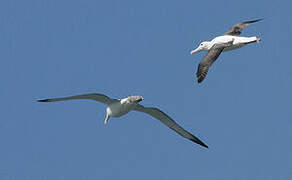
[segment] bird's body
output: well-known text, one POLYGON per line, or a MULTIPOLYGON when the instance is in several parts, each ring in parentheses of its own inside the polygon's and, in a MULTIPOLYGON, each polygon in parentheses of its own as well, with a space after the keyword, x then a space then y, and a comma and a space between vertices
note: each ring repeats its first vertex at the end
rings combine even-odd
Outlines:
POLYGON ((39 100, 39 102, 51 102, 71 100, 85 99, 94 100, 103 103, 107 105, 106 112, 106 117, 104 121, 104 124, 106 124, 110 117, 120 117, 128 113, 133 110, 145 113, 159 120, 168 127, 176 132, 180 135, 204 147, 208 148, 208 146, 203 143, 203 142, 193 135, 187 131, 185 130, 179 125, 170 117, 166 114, 157 108, 149 107, 145 107, 139 104, 139 102, 143 100, 143 96, 131 96, 121 99, 113 99, 106 96, 102 94, 98 94, 97 93, 93 94, 86 94, 67 97, 48 99, 39 100))
POLYGON ((193 50, 192 52, 191 50, 191 54, 195 53, 199 51, 208 51, 216 44, 220 44, 227 43, 233 41, 233 43, 229 46, 224 48, 223 51, 223 52, 240 48, 246 45, 247 44, 255 42, 258 42, 260 39, 254 36, 255 37, 246 37, 227 35, 221 35, 223 36, 218 36, 216 37, 210 41, 205 41, 201 43, 203 47, 203 48, 193 50))
POLYGON ((262 19, 258 19, 256 20, 243 22, 235 25, 231 28, 223 35, 215 37, 213 40, 209 41, 205 41, 201 43, 200 44, 197 48, 191 51, 191 54, 193 54, 200 51, 208 51, 207 55, 204 58, 200 63, 196 75, 197 73, 197 80, 199 83, 203 81, 204 80, 206 76, 210 66, 212 65, 222 52, 228 51, 240 48, 250 43, 259 42, 261 39, 254 36, 252 37, 246 37, 238 36, 242 33, 243 28, 250 24, 261 20, 262 19))
POLYGON ((136 104, 129 101, 129 97, 125 98, 124 98, 119 101, 110 103, 107 107, 106 110, 107 114, 113 117, 120 117, 126 114, 135 108, 136 104))
POLYGON ((244 46, 249 43, 255 42, 257 41, 257 37, 244 37, 236 36, 226 35, 222 35, 224 36, 219 36, 210 41, 211 45, 211 47, 216 44, 220 44, 227 43, 233 40, 234 40, 231 46, 227 47, 223 49, 223 52, 232 50, 240 48, 244 46))

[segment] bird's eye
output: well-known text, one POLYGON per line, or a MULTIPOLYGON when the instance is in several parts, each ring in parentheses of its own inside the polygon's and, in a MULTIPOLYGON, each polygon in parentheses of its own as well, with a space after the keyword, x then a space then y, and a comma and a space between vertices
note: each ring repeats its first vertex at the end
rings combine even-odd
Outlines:
POLYGON ((199 45, 202 46, 204 44, 202 43, 199 45))

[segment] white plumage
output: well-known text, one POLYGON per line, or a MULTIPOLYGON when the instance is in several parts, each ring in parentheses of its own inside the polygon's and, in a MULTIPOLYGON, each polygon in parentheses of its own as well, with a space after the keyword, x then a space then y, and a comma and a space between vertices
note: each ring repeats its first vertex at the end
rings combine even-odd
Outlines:
POLYGON ((227 43, 233 41, 233 43, 229 46, 223 49, 223 53, 225 51, 233 50, 244 46, 249 43, 256 42, 260 41, 260 38, 254 37, 243 37, 227 35, 222 35, 224 36, 219 36, 210 41, 205 41, 201 43, 200 43, 199 47, 191 51, 191 54, 193 54, 200 51, 208 51, 216 44, 222 44, 227 43))
POLYGON ((39 102, 51 102, 71 100, 85 99, 94 100, 103 103, 107 105, 106 111, 107 113, 104 122, 105 125, 108 121, 110 117, 119 117, 124 115, 133 110, 145 113, 159 120, 168 127, 176 132, 180 135, 204 147, 208 148, 209 147, 196 137, 184 129, 179 125, 170 117, 162 111, 157 108, 151 107, 145 107, 139 104, 139 102, 143 100, 143 96, 131 96, 121 99, 113 99, 101 94, 93 93, 95 94, 86 94, 67 97, 48 99, 39 100, 39 102))
POLYGON ((235 25, 227 31, 224 35, 216 37, 210 41, 205 41, 200 43, 198 47, 189 53, 193 54, 200 51, 208 51, 207 55, 204 58, 200 63, 196 74, 197 76, 197 81, 200 83, 204 80, 208 72, 210 66, 212 65, 222 52, 236 49, 244 46, 250 43, 259 42, 261 39, 254 36, 252 37, 240 37, 241 31, 242 33, 243 28, 250 24, 261 20, 262 19, 258 19, 256 20, 243 22, 235 25))

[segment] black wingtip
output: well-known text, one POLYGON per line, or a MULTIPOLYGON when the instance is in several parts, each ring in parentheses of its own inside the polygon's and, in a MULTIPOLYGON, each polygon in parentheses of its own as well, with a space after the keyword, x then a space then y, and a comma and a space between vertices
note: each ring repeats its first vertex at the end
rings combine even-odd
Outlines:
POLYGON ((205 145, 201 145, 204 147, 208 149, 210 148, 208 146, 204 144, 205 145))
POLYGON ((200 145, 208 149, 209 147, 205 144, 202 142, 198 144, 200 144, 200 145))
POLYGON ((190 140, 206 148, 210 148, 208 146, 198 139, 192 139, 190 140))
POLYGON ((197 82, 200 83, 204 80, 204 77, 200 76, 198 77, 197 78, 197 82))
POLYGON ((49 100, 51 99, 43 99, 41 100, 37 100, 37 102, 51 102, 49 100))
POLYGON ((265 18, 260 18, 258 19, 257 19, 249 21, 243 22, 246 23, 252 23, 260 21, 264 19, 265 18))

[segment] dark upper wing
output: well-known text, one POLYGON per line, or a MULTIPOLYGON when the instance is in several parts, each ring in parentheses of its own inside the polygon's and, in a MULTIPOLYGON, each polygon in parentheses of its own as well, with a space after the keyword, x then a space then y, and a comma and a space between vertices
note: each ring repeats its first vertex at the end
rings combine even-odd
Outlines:
POLYGON ((247 21, 239 23, 230 28, 224 35, 226 35, 239 36, 241 33, 244 27, 245 27, 252 23, 257 22, 263 19, 257 19, 255 20, 247 21))
POLYGON ((48 99, 38 100, 38 102, 50 102, 63 101, 70 100, 85 99, 94 100, 105 104, 109 104, 118 100, 114 99, 112 99, 105 95, 96 93, 91 93, 93 94, 86 94, 73 96, 57 98, 48 99))
POLYGON ((207 54, 199 64, 196 75, 198 83, 201 83, 205 78, 208 72, 209 68, 215 61, 219 56, 223 50, 225 48, 223 47, 217 47, 219 46, 215 44, 208 52, 207 54))
POLYGON ((139 104, 138 103, 134 110, 146 113, 159 120, 164 124, 170 128, 175 131, 182 136, 204 147, 208 148, 208 146, 203 143, 203 142, 193 135, 187 131, 185 130, 179 125, 170 117, 166 114, 160 110, 156 108, 145 107, 139 104))
POLYGON ((199 64, 196 75, 198 83, 201 83, 205 78, 208 72, 209 68, 215 61, 219 56, 223 50, 225 48, 233 44, 234 39, 231 41, 226 43, 218 44, 213 45, 211 49, 209 50, 207 54, 199 64))

